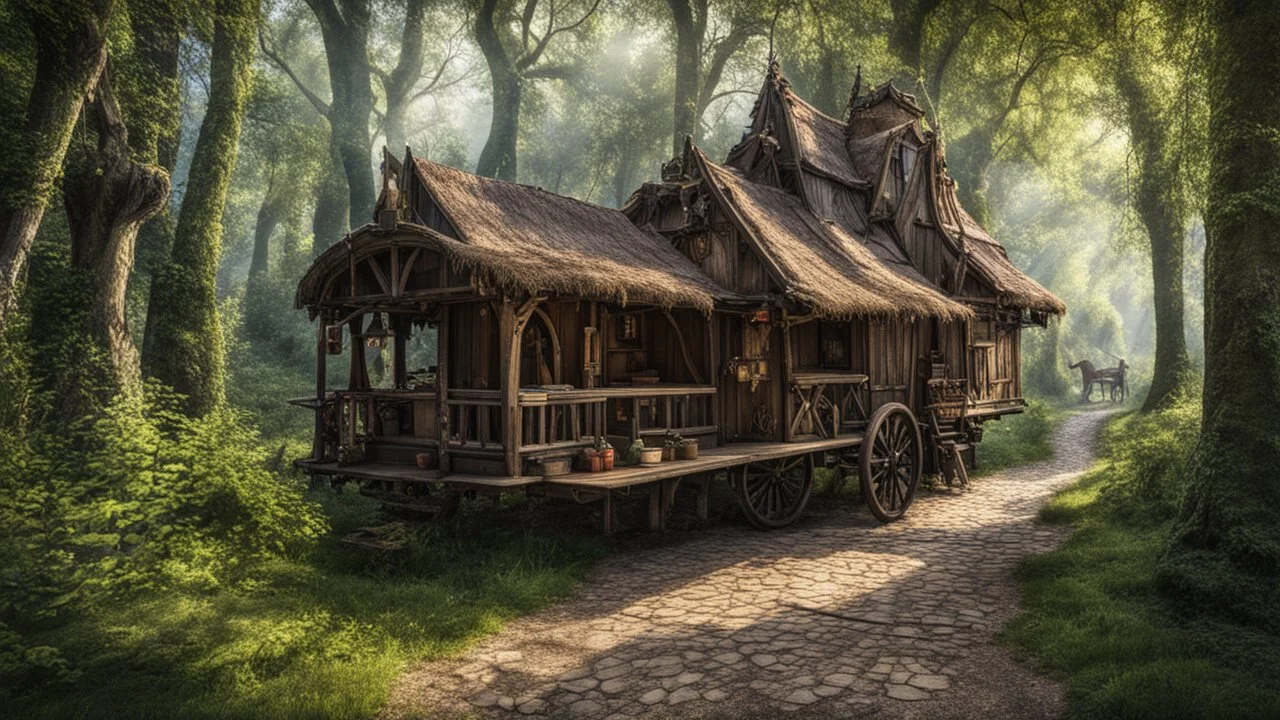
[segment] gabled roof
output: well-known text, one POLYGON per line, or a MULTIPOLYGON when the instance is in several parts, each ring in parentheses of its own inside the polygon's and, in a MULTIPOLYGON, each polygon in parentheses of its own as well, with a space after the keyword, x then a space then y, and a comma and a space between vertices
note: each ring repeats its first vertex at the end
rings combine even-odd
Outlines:
POLYGON ((923 117, 925 112, 917 103, 914 95, 901 91, 889 80, 865 94, 853 97, 850 101, 850 108, 851 112, 877 105, 887 100, 917 117, 923 117))
POLYGON ((861 185, 873 180, 870 176, 859 173, 845 149, 845 124, 839 120, 823 113, 797 96, 787 87, 784 91, 783 99, 790 107, 792 114, 802 162, 821 172, 849 185, 861 185))
POLYGON ((963 318, 973 315, 967 307, 946 298, 923 282, 915 281, 883 264, 863 243, 836 224, 817 218, 798 197, 784 190, 746 180, 738 171, 714 164, 696 147, 693 155, 699 173, 734 216, 765 261, 779 277, 789 296, 812 307, 816 314, 827 317, 880 316, 963 318))
POLYGON ((690 306, 709 312, 715 300, 733 295, 716 284, 665 239, 652 231, 637 228, 620 211, 562 196, 534 187, 486 178, 420 158, 413 158, 414 171, 458 234, 456 248, 442 243, 455 261, 485 276, 495 285, 519 288, 529 292, 546 290, 589 297, 612 298, 621 303, 642 302, 668 306, 690 306))
POLYGON ((938 167, 935 181, 937 214, 942 228, 957 244, 960 250, 981 275, 988 278, 1004 303, 1033 310, 1062 315, 1066 312, 1066 305, 1051 292, 1016 267, 1008 258, 1007 252, 960 204, 956 194, 955 181, 948 176, 943 168, 938 167))

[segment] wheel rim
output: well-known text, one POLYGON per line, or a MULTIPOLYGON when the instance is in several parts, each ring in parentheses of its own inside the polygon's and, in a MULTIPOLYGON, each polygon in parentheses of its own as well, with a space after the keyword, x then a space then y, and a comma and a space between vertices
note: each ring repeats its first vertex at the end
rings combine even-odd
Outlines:
POLYGON ((773 528, 788 525, 800 515, 806 505, 812 486, 812 460, 807 456, 797 456, 749 464, 744 468, 738 490, 740 502, 749 520, 758 527, 773 528))
POLYGON ((902 516, 913 500, 921 472, 921 446, 919 430, 914 418, 906 407, 895 403, 881 408, 870 423, 861 454, 861 477, 866 500, 873 513, 882 520, 891 520, 902 516))

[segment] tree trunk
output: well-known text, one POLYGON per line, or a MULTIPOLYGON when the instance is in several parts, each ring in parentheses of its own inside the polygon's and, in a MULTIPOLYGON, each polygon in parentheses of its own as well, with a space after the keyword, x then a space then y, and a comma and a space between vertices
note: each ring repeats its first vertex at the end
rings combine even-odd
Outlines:
POLYGON ((398 60, 395 68, 382 78, 386 97, 386 109, 383 129, 386 147, 397 157, 401 156, 407 141, 407 113, 413 97, 412 91, 421 76, 425 51, 424 32, 426 0, 407 0, 398 60))
POLYGON ((1275 416, 1280 404, 1280 182, 1280 96, 1273 79, 1280 75, 1280 16, 1270 0, 1223 0, 1209 9, 1215 37, 1208 81, 1210 108, 1210 165, 1206 216, 1205 301, 1206 361, 1201 432, 1191 468, 1191 481, 1180 522, 1158 578, 1171 597, 1198 611, 1279 627, 1274 610, 1280 599, 1280 486, 1275 469, 1280 465, 1275 416))
MULTIPOLYGON (((332 99, 329 112, 332 145, 340 159, 347 182, 348 200, 348 222, 352 229, 372 221, 373 206, 376 201, 369 124, 374 105, 374 99, 368 55, 368 38, 371 22, 369 0, 345 0, 340 11, 332 0, 307 0, 320 25, 325 46, 332 99)), ((336 241, 336 236, 327 243, 336 241)))
POLYGON ((150 300, 149 322, 153 327, 150 357, 144 354, 144 370, 186 396, 185 408, 191 415, 203 415, 222 402, 225 394, 223 344, 216 297, 216 277, 221 252, 222 216, 238 150, 240 128, 251 75, 258 7, 257 0, 217 0, 208 105, 193 155, 186 193, 182 202, 171 260, 156 280, 150 300))
POLYGON ((313 215, 312 228, 313 233, 312 248, 312 257, 317 256, 333 244, 341 240, 349 229, 348 220, 349 197, 347 187, 347 181, 338 149, 330 139, 328 161, 316 189, 316 202, 313 215))
MULTIPOLYGON (((125 303, 127 287, 133 265, 136 241, 140 225, 164 206, 169 195, 169 176, 163 168, 136 162, 112 87, 109 72, 103 71, 96 88, 92 117, 98 134, 96 151, 74 152, 64 184, 64 198, 72 244, 72 265, 80 274, 89 305, 87 334, 100 351, 89 356, 102 358, 105 384, 91 389, 104 400, 138 381, 138 354, 127 325, 125 303)), ((75 416, 87 408, 68 408, 68 416, 75 416)), ((85 369, 79 366, 70 371, 80 373, 85 369)))
POLYGON ((697 139, 697 113, 700 78, 700 55, 703 24, 698 22, 692 2, 699 2, 701 16, 705 22, 706 10, 705 0, 667 0, 672 15, 676 33, 675 60, 676 64, 673 124, 672 158, 682 155, 686 135, 697 139))
POLYGON ((6 152, 14 155, 7 164, 13 171, 4 180, 4 192, 0 202, 0 279, 0 328, 15 298, 15 288, 32 241, 40 225, 50 197, 60 176, 66 151, 86 94, 95 83, 105 64, 107 28, 116 0, 70 0, 59 4, 42 3, 23 9, 30 19, 36 44, 36 69, 33 87, 26 110, 25 135, 31 140, 25 147, 7 148, 6 152))
POLYGON ((521 79, 517 70, 502 44, 494 23, 494 15, 497 4, 496 0, 485 0, 476 20, 475 30, 476 40, 486 60, 492 84, 493 110, 490 131, 477 163, 476 174, 515 182, 517 178, 517 146, 520 119, 521 79))
POLYGON ((1185 337, 1183 282, 1183 266, 1187 211, 1175 149, 1176 139, 1170 136, 1170 123, 1161 110, 1156 91, 1148 85, 1138 59, 1122 54, 1117 70, 1116 87, 1125 106, 1130 139, 1136 158, 1137 173, 1134 206, 1147 231, 1152 257, 1153 297, 1156 337, 1155 364, 1151 388, 1143 406, 1144 411, 1159 409, 1169 403, 1191 367, 1185 337))
POLYGON ((961 204, 979 224, 985 227, 989 226, 990 216, 987 194, 989 183, 987 172, 993 158, 994 141, 997 130, 985 122, 971 130, 947 147, 948 169, 956 180, 956 189, 961 204))

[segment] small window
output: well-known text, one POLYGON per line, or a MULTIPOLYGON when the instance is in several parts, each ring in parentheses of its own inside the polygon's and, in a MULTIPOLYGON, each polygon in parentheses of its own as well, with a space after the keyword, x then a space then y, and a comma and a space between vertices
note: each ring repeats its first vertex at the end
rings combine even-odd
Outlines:
POLYGON ((631 314, 620 316, 618 322, 617 329, 618 339, 622 341, 634 341, 638 339, 639 328, 638 327, 638 316, 631 314))
POLYGON ((825 369, 849 369, 849 334, 848 325, 844 323, 835 323, 821 322, 819 326, 819 344, 821 355, 821 367, 825 369))

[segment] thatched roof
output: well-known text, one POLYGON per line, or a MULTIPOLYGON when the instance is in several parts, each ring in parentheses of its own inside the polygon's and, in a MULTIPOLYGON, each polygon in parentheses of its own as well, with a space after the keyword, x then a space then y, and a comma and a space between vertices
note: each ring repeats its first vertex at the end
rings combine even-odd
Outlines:
POLYGON ((888 156, 888 150, 894 141, 903 134, 914 130, 915 124, 913 120, 864 137, 850 136, 846 142, 842 142, 842 148, 856 170, 861 176, 867 178, 872 185, 872 190, 878 190, 875 186, 879 181, 881 173, 888 156))
POLYGON ((790 106, 802 161, 818 171, 844 183, 857 186, 874 180, 874 176, 858 172, 845 149, 845 123, 825 114, 783 86, 784 101, 790 106))
POLYGON ((620 211, 591 204, 529 186, 481 177, 420 158, 414 158, 415 172, 457 232, 460 247, 449 247, 448 253, 457 262, 486 276, 493 284, 534 292, 540 290, 627 302, 696 307, 709 313, 715 300, 732 296, 702 273, 699 268, 657 233, 635 227, 620 211))
POLYGON ((1006 249, 987 233, 983 227, 958 203, 953 180, 943 174, 939 180, 938 207, 942 228, 954 239, 976 269, 992 283, 1003 304, 1060 315, 1066 312, 1066 305, 1051 292, 1020 270, 1009 260, 1006 249))
POLYGON ((700 150, 694 150, 700 173, 731 208, 757 248, 778 273, 790 296, 811 306, 815 313, 826 317, 881 316, 964 318, 973 315, 969 309, 946 298, 924 283, 914 281, 886 267, 863 243, 836 224, 825 221, 812 214, 799 198, 781 189, 748 181, 737 171, 711 163, 700 150))

